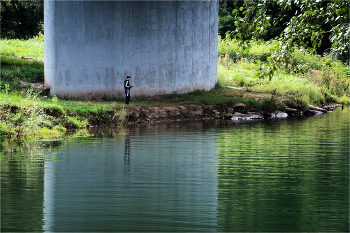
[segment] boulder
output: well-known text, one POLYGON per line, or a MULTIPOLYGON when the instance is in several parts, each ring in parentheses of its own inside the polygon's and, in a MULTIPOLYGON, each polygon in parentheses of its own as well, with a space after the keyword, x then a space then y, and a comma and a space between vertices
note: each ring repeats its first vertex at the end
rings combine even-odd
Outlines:
POLYGON ((300 112, 296 109, 290 108, 286 108, 285 112, 286 110, 286 113, 298 113, 300 112))
POLYGON ((234 105, 233 108, 243 108, 247 106, 243 103, 238 103, 234 105))
POLYGON ((304 112, 304 115, 307 116, 319 115, 324 113, 325 112, 314 110, 310 110, 312 109, 309 110, 304 112))
POLYGON ((309 109, 311 110, 318 111, 325 113, 329 112, 325 109, 316 107, 315 106, 309 105, 309 109))
POLYGON ((238 117, 247 117, 251 115, 247 114, 244 114, 237 112, 234 114, 233 115, 233 116, 238 117))

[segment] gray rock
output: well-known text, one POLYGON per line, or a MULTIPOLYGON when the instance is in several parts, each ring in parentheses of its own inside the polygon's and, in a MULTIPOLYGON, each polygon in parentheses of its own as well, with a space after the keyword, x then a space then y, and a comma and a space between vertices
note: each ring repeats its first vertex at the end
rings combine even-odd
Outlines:
POLYGON ((227 111, 227 113, 231 113, 232 115, 233 111, 233 108, 228 108, 227 111))
POLYGON ((243 108, 247 106, 243 103, 238 103, 234 105, 233 108, 243 108))

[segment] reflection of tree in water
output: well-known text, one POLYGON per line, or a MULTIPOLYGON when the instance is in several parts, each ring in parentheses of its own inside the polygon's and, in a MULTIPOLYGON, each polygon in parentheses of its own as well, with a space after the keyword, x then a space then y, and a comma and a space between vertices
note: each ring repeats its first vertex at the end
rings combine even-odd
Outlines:
POLYGON ((127 135, 125 141, 124 159, 124 163, 125 171, 129 171, 130 159, 130 139, 127 135))
POLYGON ((306 231, 326 232, 330 231, 349 232, 349 225, 343 224, 349 220, 349 211, 343 204, 349 190, 348 167, 340 164, 348 164, 348 156, 344 156, 349 150, 349 129, 339 130, 343 125, 348 127, 348 116, 341 117, 339 108, 333 115, 312 119, 293 121, 273 121, 262 124, 245 124, 239 127, 227 128, 219 131, 217 136, 218 160, 217 170, 218 190, 218 229, 225 232, 286 231, 301 232, 306 231), (335 190, 329 187, 337 187, 335 190))

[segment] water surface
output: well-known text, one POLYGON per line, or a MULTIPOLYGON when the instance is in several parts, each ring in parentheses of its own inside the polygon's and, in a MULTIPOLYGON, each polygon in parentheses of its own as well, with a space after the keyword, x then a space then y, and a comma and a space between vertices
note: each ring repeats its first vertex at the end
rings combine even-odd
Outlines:
POLYGON ((46 146, 39 149, 9 153, 1 152, 1 230, 20 232, 74 232, 101 231, 105 232, 128 231, 197 231, 264 232, 282 231, 305 232, 315 231, 322 232, 349 232, 349 108, 339 109, 335 112, 309 118, 243 122, 192 122, 152 125, 119 129, 108 129, 91 131, 92 137, 72 140, 57 146, 46 146))

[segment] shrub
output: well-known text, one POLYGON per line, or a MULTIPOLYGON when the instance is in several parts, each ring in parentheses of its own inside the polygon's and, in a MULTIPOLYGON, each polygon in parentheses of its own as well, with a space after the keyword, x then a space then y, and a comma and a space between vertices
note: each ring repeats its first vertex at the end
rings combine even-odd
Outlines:
POLYGON ((44 70, 45 69, 36 67, 28 66, 9 66, 11 67, 6 67, 2 68, 0 72, 1 78, 2 80, 7 81, 12 81, 16 79, 16 78, 26 82, 43 82, 44 80, 44 70))
POLYGON ((125 125, 127 122, 127 117, 126 119, 127 114, 125 108, 120 109, 119 111, 117 111, 115 115, 117 119, 116 120, 118 121, 118 125, 125 125))
POLYGON ((345 105, 349 105, 350 101, 349 96, 343 95, 339 100, 339 102, 345 105))
POLYGON ((8 109, 5 119, 6 121, 6 128, 3 124, 3 129, 6 129, 6 135, 9 137, 17 137, 15 138, 25 137, 29 134, 36 132, 41 127, 52 127, 52 123, 48 119, 48 118, 44 112, 42 106, 38 105, 37 100, 39 93, 32 90, 28 90, 26 95, 25 102, 25 106, 19 108, 15 111, 11 111, 11 109, 8 109))
POLYGON ((272 95, 271 97, 266 97, 262 99, 260 109, 261 107, 261 110, 269 112, 276 112, 277 110, 284 111, 286 107, 284 103, 281 101, 275 98, 276 97, 272 95))
POLYGON ((305 72, 308 69, 320 70, 323 68, 324 64, 322 61, 322 57, 320 55, 312 53, 304 49, 300 49, 296 47, 295 46, 294 50, 291 55, 291 60, 293 69, 300 70, 300 69, 305 72))
POLYGON ((88 123, 87 119, 79 117, 65 116, 62 121, 62 125, 63 124, 65 128, 72 129, 77 129, 85 127, 88 123))

